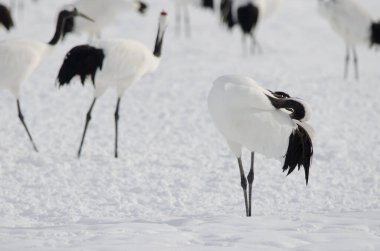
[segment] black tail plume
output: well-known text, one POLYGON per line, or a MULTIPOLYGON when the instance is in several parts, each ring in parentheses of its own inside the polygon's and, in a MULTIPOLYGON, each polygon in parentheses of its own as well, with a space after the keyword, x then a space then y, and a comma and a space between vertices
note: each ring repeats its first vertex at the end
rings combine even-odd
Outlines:
POLYGON ((6 7, 4 5, 0 4, 0 23, 9 31, 13 26, 14 28, 14 23, 10 13, 10 10, 6 7))
POLYGON ((95 76, 98 69, 102 70, 105 55, 102 49, 100 49, 87 45, 81 45, 73 48, 67 53, 63 63, 59 71, 58 78, 57 76, 59 87, 60 87, 66 84, 69 84, 72 79, 73 78, 78 75, 80 78, 83 86, 87 76, 91 76, 92 83, 95 85, 95 76))
POLYGON ((251 3, 250 3, 246 5, 239 8, 238 7, 237 14, 238 22, 240 26, 244 33, 248 33, 249 34, 253 31, 257 24, 259 16, 259 11, 258 7, 251 3))
POLYGON ((202 0, 202 6, 205 8, 209 8, 213 10, 214 8, 214 1, 212 0, 202 0))
POLYGON ((312 160, 313 152, 313 148, 312 141, 308 133, 301 125, 297 125, 297 127, 289 137, 289 144, 285 158, 284 166, 283 167, 283 171, 289 170, 287 176, 298 166, 298 171, 302 165, 305 172, 305 176, 306 184, 308 184, 309 176, 309 171, 312 160))
POLYGON ((371 47, 376 44, 379 45, 380 45, 380 21, 378 22, 373 22, 371 26, 371 36, 370 47, 371 47))

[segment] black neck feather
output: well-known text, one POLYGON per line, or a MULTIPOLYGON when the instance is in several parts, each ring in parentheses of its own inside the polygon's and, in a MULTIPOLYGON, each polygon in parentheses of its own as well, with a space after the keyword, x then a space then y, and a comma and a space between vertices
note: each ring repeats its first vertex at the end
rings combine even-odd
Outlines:
POLYGON ((163 40, 164 35, 165 31, 164 30, 161 35, 161 29, 161 28, 159 27, 156 39, 155 46, 154 48, 153 55, 157 57, 160 57, 161 55, 163 40))
POLYGON ((303 104, 293 99, 289 98, 282 98, 274 97, 267 95, 272 105, 277 109, 285 109, 291 111, 290 117, 295 120, 299 120, 299 121, 305 118, 306 112, 305 108, 303 104))
POLYGON ((63 27, 67 18, 68 18, 68 11, 63 11, 59 14, 58 18, 55 33, 52 39, 50 40, 48 44, 52 45, 56 45, 59 41, 62 35, 63 27))
POLYGON ((220 9, 222 17, 222 21, 231 29, 235 24, 236 23, 232 16, 232 0, 222 0, 220 4, 220 9))

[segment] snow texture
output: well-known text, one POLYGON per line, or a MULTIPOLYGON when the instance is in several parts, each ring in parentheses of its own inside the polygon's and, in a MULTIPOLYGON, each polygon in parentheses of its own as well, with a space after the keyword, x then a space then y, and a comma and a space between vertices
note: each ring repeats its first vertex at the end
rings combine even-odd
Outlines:
MULTIPOLYGON (((344 43, 318 14, 317 1, 294 0, 284 1, 276 13, 260 24, 257 35, 264 52, 251 56, 242 56, 241 35, 237 28, 231 33, 221 26, 215 13, 197 8, 191 8, 193 33, 191 39, 174 36, 173 2, 164 0, 149 0, 150 8, 145 17, 131 11, 120 16, 117 23, 103 32, 105 38, 123 37, 140 41, 153 49, 159 13, 164 7, 170 18, 164 45, 161 64, 156 72, 130 87, 122 99, 120 111, 119 159, 113 159, 114 127, 114 111, 117 97, 115 89, 106 92, 95 105, 81 159, 76 158, 86 114, 92 100, 92 84, 83 86, 79 83, 58 89, 55 80, 66 52, 71 48, 86 41, 86 36, 69 36, 21 87, 21 102, 25 117, 41 153, 34 153, 18 118, 15 98, 7 91, 0 91, 0 250, 8 251, 19 250, 246 250, 274 251, 281 250, 317 251, 321 250, 338 251, 352 250, 359 251, 380 250, 380 143, 379 54, 365 46, 359 48, 361 81, 343 81, 344 43), (311 125, 315 128, 314 157, 310 172, 309 186, 305 187, 303 172, 295 172, 288 176, 281 172, 281 163, 257 154, 253 195, 253 218, 244 218, 244 204, 237 164, 223 138, 214 126, 207 110, 207 96, 214 80, 223 74, 240 74, 252 77, 265 87, 274 91, 284 91, 309 103, 312 110, 311 125)), ((58 0, 53 1, 41 0, 37 4, 25 1, 25 9, 16 20, 16 29, 9 34, 2 30, 0 34, 2 39, 26 37, 48 42, 54 31, 54 22, 59 9, 70 1, 58 0)), ((374 11, 380 10, 380 2, 376 0, 361 0, 361 4, 374 11)), ((249 168, 249 152, 244 152, 245 171, 249 168)))

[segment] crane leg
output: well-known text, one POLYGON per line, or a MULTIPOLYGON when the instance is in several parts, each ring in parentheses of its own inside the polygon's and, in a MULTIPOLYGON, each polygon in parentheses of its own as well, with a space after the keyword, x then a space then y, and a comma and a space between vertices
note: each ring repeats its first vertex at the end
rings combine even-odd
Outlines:
POLYGON ((251 152, 251 167, 248 175, 247 178, 249 186, 249 196, 248 201, 249 199, 248 217, 252 216, 251 215, 252 203, 252 186, 254 179, 254 152, 251 152))
POLYGON ((115 113, 114 115, 115 119, 115 158, 118 158, 118 128, 119 114, 119 110, 120 102, 121 98, 119 97, 118 97, 115 113))
POLYGON ((27 126, 24 120, 24 117, 21 111, 19 99, 17 99, 18 116, 26 131, 30 140, 35 151, 38 152, 38 150, 29 131, 27 126))
POLYGON ((244 195, 245 207, 246 211, 246 215, 248 218, 248 209, 247 192, 247 182, 245 176, 243 167, 242 163, 241 158, 238 158, 239 169, 241 178, 241 185, 243 189, 244 195))
POLYGON ((258 53, 262 53, 262 49, 260 45, 255 36, 254 32, 251 32, 250 34, 252 42, 251 47, 251 52, 252 54, 256 52, 257 51, 258 53))
POLYGON ((348 71, 350 59, 350 53, 349 46, 347 46, 346 51, 345 63, 344 72, 344 79, 347 79, 348 77, 348 71))
POLYGON ((352 50, 354 58, 355 74, 356 81, 357 80, 359 80, 359 71, 358 62, 358 58, 357 53, 355 47, 353 47, 352 50))
POLYGON ((91 113, 93 108, 96 101, 96 98, 94 98, 89 110, 86 116, 86 120, 84 129, 80 145, 78 152, 78 158, 80 158, 81 154, 82 148, 84 141, 87 130, 87 128, 91 119, 91 113))

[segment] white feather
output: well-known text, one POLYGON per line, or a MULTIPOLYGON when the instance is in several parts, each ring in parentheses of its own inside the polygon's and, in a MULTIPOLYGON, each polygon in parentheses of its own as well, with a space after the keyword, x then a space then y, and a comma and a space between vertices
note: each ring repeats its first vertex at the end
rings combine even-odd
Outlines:
MULTIPOLYGON (((122 39, 113 39, 109 40, 101 40, 94 43, 95 47, 103 50, 105 56, 102 69, 96 74, 95 81, 95 97, 101 96, 108 87, 117 87, 118 96, 121 97, 126 89, 131 85, 141 79, 141 77, 156 70, 160 61, 160 57, 157 57, 153 54, 152 49, 147 48, 145 45, 137 41, 122 39)), ((163 39, 164 33, 167 26, 167 16, 161 14, 159 21, 158 36, 159 40, 163 39)))
POLYGON ((249 78, 233 75, 219 77, 214 83, 208 97, 208 105, 211 116, 216 126, 226 139, 231 150, 239 158, 241 154, 241 148, 245 147, 251 151, 257 152, 273 158, 282 158, 286 153, 289 142, 289 136, 296 127, 296 123, 290 118, 288 113, 274 108, 270 102, 266 95, 271 95, 269 91, 261 87, 253 80, 249 78))
POLYGON ((112 86, 116 87, 119 95, 122 95, 126 88, 127 88, 146 74, 155 71, 159 64, 159 58, 154 56, 151 50, 141 43, 133 40, 115 39, 113 40, 107 40, 96 42, 94 46, 100 48, 104 51, 105 57, 102 70, 97 73, 95 80, 95 96, 100 96, 107 88, 112 86))
POLYGON ((0 87, 8 89, 18 98, 19 94, 20 86, 37 67, 45 56, 50 50, 53 47, 43 42, 25 39, 18 39, 16 40, 9 40, 0 42, 0 87))
POLYGON ((319 0, 318 3, 319 11, 322 16, 326 18, 335 32, 341 36, 348 45, 353 46, 359 43, 369 43, 370 35, 370 26, 373 19, 368 11, 362 7, 354 0, 319 0))

